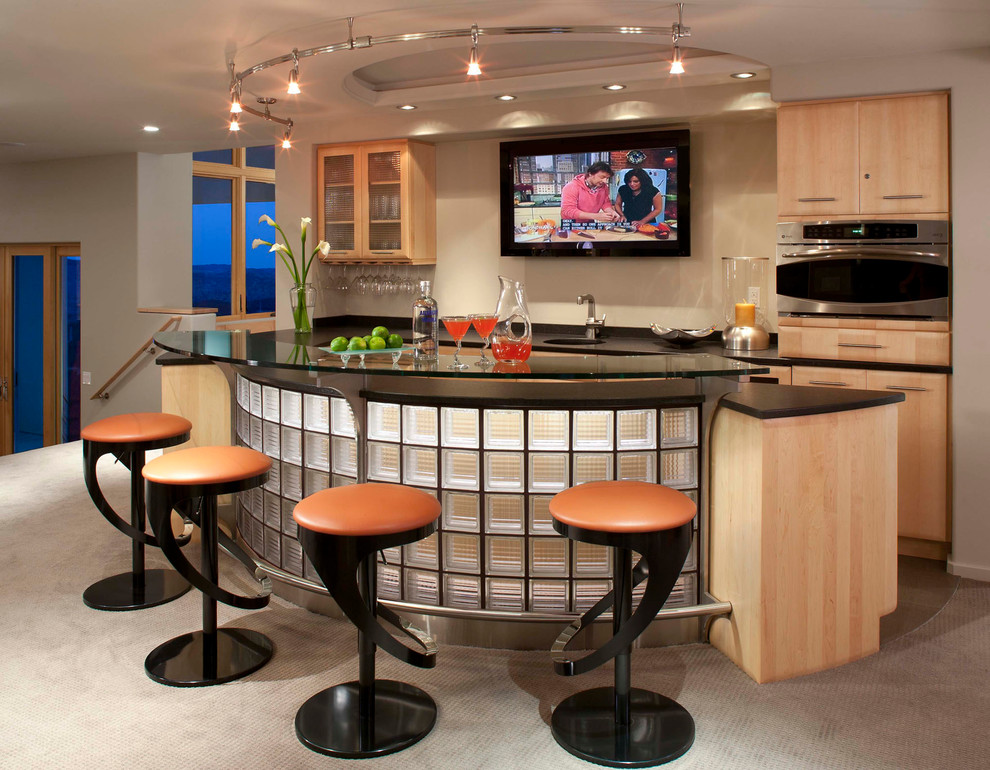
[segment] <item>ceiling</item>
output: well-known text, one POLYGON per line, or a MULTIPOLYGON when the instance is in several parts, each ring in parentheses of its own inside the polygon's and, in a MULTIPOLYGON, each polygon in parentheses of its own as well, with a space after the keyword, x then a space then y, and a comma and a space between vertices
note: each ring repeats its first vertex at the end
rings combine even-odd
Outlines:
MULTIPOLYGON (((574 0, 439 2, 420 0, 179 0, 92 0, 82 3, 59 0, 4 0, 0 51, 0 163, 130 152, 167 153, 266 143, 280 134, 280 126, 245 117, 245 130, 235 136, 226 130, 229 77, 225 62, 233 56, 238 71, 289 51, 348 40, 346 17, 353 14, 355 38, 468 27, 580 25, 642 25, 668 28, 676 19, 676 5, 638 0, 574 0), (141 130, 147 123, 161 128, 155 135, 141 130)), ((246 78, 243 98, 250 105, 257 96, 278 97, 273 113, 294 118, 297 138, 326 141, 327 126, 388 124, 407 135, 446 135, 437 116, 454 111, 489 115, 501 110, 526 110, 549 99, 603 98, 602 84, 617 81, 630 87, 609 97, 619 101, 668 89, 728 85, 730 71, 757 71, 763 92, 772 67, 853 58, 920 54, 990 45, 990 2, 983 0, 771 0, 752 2, 697 0, 685 4, 687 74, 673 79, 666 74, 670 38, 617 35, 545 35, 480 38, 484 76, 470 83, 462 75, 470 42, 464 38, 375 45, 304 59, 299 66, 303 95, 285 96, 286 64, 246 78), (417 104, 396 127, 397 105, 417 104), (508 91, 518 96, 514 103, 495 103, 493 97, 508 91)))

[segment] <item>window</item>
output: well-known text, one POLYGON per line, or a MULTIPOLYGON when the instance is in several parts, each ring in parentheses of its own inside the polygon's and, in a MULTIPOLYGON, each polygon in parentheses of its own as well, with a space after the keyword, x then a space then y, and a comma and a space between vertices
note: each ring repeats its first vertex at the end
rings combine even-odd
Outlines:
POLYGON ((275 216, 275 146, 262 146, 200 152, 193 153, 193 222, 192 263, 193 305, 197 307, 216 307, 218 317, 227 320, 249 319, 272 316, 275 311, 275 282, 276 256, 263 247, 252 249, 251 244, 256 237, 271 241, 275 233, 269 225, 257 223, 262 215, 275 216))

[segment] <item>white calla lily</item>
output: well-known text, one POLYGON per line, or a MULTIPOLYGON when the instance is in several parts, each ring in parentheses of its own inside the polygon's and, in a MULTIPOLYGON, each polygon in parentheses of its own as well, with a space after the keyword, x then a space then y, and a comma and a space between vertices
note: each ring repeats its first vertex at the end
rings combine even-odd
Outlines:
POLYGON ((254 239, 252 245, 252 249, 257 248, 260 246, 265 245, 272 246, 271 242, 268 242, 261 239, 254 239))
POLYGON ((291 255, 291 253, 286 245, 281 243, 273 243, 270 249, 270 252, 277 252, 289 255, 291 255))
POLYGON ((262 214, 259 218, 258 222, 259 224, 263 222, 268 224, 272 226, 276 226, 275 222, 271 217, 266 214, 262 214))
POLYGON ((330 244, 325 241, 320 241, 317 247, 317 251, 319 251, 323 256, 327 256, 330 250, 330 244))

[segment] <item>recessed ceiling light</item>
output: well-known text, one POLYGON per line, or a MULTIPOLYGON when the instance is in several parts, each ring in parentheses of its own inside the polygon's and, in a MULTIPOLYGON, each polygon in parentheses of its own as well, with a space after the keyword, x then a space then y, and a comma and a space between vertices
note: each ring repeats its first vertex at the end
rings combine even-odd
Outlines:
POLYGON ((511 101, 516 99, 516 96, 509 94, 503 94, 496 97, 494 97, 498 100, 503 101, 511 101))
POLYGON ((405 104, 397 107, 397 109, 408 111, 409 110, 413 110, 417 108, 416 105, 409 104, 405 104))
POLYGON ((159 131, 159 127, 151 125, 146 125, 142 128, 145 132, 154 133, 159 131))
POLYGON ((750 72, 740 72, 736 73, 732 73, 730 76, 737 79, 747 79, 755 77, 756 73, 750 72))
POLYGON ((626 88, 626 86, 622 84, 614 83, 615 84, 610 84, 603 86, 603 89, 611 91, 617 91, 622 90, 626 88))

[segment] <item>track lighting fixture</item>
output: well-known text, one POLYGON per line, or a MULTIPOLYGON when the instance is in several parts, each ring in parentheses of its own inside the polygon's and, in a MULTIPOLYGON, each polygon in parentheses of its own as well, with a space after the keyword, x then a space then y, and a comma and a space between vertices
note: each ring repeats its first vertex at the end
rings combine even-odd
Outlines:
POLYGON ((297 49, 293 49, 292 54, 293 67, 290 71, 288 81, 287 93, 291 95, 302 93, 301 92, 298 82, 299 66, 297 49))
MULTIPOLYGON (((299 84, 299 59, 308 57, 364 48, 390 43, 405 43, 468 37, 471 43, 467 74, 470 78, 483 75, 480 63, 479 36, 502 36, 516 38, 520 35, 547 35, 576 34, 589 36, 644 35, 662 35, 669 32, 672 40, 673 54, 670 69, 671 74, 684 73, 683 60, 679 42, 682 38, 690 36, 690 29, 682 24, 683 3, 677 3, 678 13, 677 22, 668 28, 640 26, 572 26, 480 27, 475 23, 468 28, 399 33, 374 38, 370 35, 353 37, 353 17, 347 17, 348 35, 346 40, 301 50, 295 48, 290 52, 256 64, 240 72, 236 71, 233 60, 227 63, 230 73, 230 131, 240 130, 238 115, 245 113, 287 126, 281 142, 284 149, 291 146, 292 120, 271 115, 268 106, 275 101, 259 100, 266 105, 263 112, 244 105, 241 99, 241 88, 243 80, 260 71, 285 64, 290 64, 287 93, 292 94, 302 93, 299 84)), ((619 90, 621 83, 605 87, 611 90, 619 90)), ((398 109, 409 109, 414 105, 400 105, 398 109)), ((507 101, 507 95, 494 97, 507 101)))
POLYGON ((472 25, 471 30, 471 34, 472 44, 467 72, 467 76, 478 76, 483 73, 480 67, 478 47, 478 39, 479 31, 477 25, 472 25))
POLYGON ((690 28, 682 25, 682 17, 683 3, 677 3, 678 13, 678 20, 672 25, 671 30, 672 45, 673 51, 669 71, 670 74, 683 74, 685 70, 683 64, 682 54, 679 45, 679 39, 690 36, 690 28))

